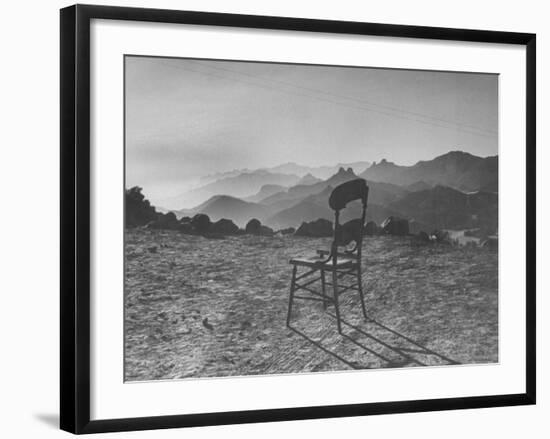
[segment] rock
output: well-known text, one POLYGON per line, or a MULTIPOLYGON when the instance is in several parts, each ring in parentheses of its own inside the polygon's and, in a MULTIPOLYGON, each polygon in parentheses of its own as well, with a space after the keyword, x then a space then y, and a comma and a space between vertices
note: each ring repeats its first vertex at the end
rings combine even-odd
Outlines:
POLYGON ((292 227, 287 228, 283 229, 282 229, 277 232, 278 233, 280 233, 282 235, 286 235, 295 233, 296 229, 292 227))
POLYGON ((365 235, 370 236, 375 236, 380 234, 380 229, 377 224, 373 221, 369 221, 365 226, 365 230, 364 231, 365 235))
POLYGON ((165 214, 157 213, 157 218, 153 221, 147 224, 147 228, 160 229, 175 230, 179 228, 180 224, 177 219, 176 215, 172 212, 169 212, 165 214))
POLYGON ((274 234, 274 233, 273 229, 263 225, 261 225, 260 228, 256 234, 263 236, 273 236, 274 234))
POLYGON ((409 234, 409 225, 408 220, 392 216, 390 216, 383 221, 381 225, 382 230, 386 234, 397 236, 404 236, 409 234))
POLYGON ((148 251, 151 253, 157 253, 157 247, 155 246, 150 246, 152 247, 148 247, 148 251))
POLYGON ((193 331, 188 326, 184 325, 183 326, 177 329, 176 332, 177 335, 186 335, 191 333, 193 331))
POLYGON ((333 236, 333 225, 331 221, 324 219, 320 219, 310 222, 303 222, 295 233, 296 236, 319 237, 329 237, 333 236))
POLYGON ((254 218, 255 219, 252 219, 247 223, 245 228, 245 232, 251 234, 258 234, 259 231, 262 226, 260 221, 259 220, 254 218))
POLYGON ((245 233, 250 234, 264 236, 274 236, 274 230, 266 226, 262 225, 260 221, 256 219, 251 219, 247 224, 245 228, 245 233))
POLYGON ((208 318, 204 318, 202 321, 203 326, 209 330, 211 331, 215 328, 208 322, 208 318))
POLYGON ((424 242, 430 242, 430 238, 428 234, 426 232, 422 231, 418 233, 417 237, 419 241, 424 242))
POLYGON ((194 228, 193 227, 190 222, 184 223, 182 223, 180 222, 178 229, 181 232, 187 234, 194 234, 195 232, 194 228))
POLYGON ((180 218, 179 222, 182 224, 189 223, 191 223, 192 218, 188 216, 183 216, 185 217, 180 218))
POLYGON ((450 242, 449 235, 449 233, 444 231, 439 230, 435 230, 431 233, 430 238, 430 240, 435 241, 440 243, 445 242, 450 242))
POLYGON ((209 217, 205 214, 196 214, 191 220, 191 224, 194 230, 199 233, 203 233, 208 231, 211 225, 211 222, 209 217))
POLYGON ((231 220, 227 219, 221 219, 215 223, 210 226, 210 231, 214 233, 227 234, 227 235, 232 234, 236 234, 239 230, 238 226, 234 224, 231 220))

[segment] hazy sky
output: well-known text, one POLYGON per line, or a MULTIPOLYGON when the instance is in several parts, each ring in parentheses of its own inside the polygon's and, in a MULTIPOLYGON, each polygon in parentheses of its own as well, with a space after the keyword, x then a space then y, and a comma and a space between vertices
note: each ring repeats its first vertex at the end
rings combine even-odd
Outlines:
POLYGON ((498 103, 498 79, 497 75, 358 68, 333 67, 141 57, 126 57, 126 187, 141 185, 149 197, 159 199, 183 192, 191 180, 200 176, 231 169, 268 167, 291 161, 306 165, 325 165, 362 160, 378 161, 384 158, 399 164, 410 164, 458 149, 482 156, 497 155, 498 103))

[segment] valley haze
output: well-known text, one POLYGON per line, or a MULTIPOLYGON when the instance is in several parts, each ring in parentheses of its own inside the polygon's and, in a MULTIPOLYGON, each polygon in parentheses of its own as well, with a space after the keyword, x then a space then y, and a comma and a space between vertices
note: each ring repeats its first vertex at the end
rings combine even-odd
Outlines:
MULTIPOLYGON (((328 197, 333 189, 340 184, 355 178, 365 178, 370 188, 369 205, 367 211, 367 220, 380 224, 388 216, 404 217, 410 221, 412 232, 424 231, 428 233, 435 229, 459 229, 482 228, 485 234, 497 234, 498 218, 498 156, 480 157, 460 151, 451 151, 431 160, 421 161, 411 166, 401 166, 383 159, 379 163, 338 164, 332 167, 324 167, 322 171, 289 163, 274 170, 265 169, 223 172, 216 177, 211 175, 209 182, 174 199, 174 206, 185 206, 184 200, 192 200, 199 203, 184 208, 166 209, 164 205, 158 209, 164 212, 171 210, 179 218, 200 213, 208 215, 212 220, 229 219, 242 228, 254 217, 273 229, 296 228, 303 223, 321 218, 332 220, 333 213, 328 206, 328 197), (293 170, 296 174, 284 174, 280 170, 293 170), (334 173, 325 179, 318 177, 327 175, 327 170, 334 173)), ((356 213, 352 208, 347 215, 351 217, 356 213)))
MULTIPOLYGON (((172 209, 193 208, 222 191, 216 190, 206 195, 191 191, 226 177, 262 170, 271 173, 299 177, 308 174, 326 180, 336 173, 340 164, 360 175, 373 161, 387 160, 402 166, 411 166, 458 149, 479 157, 498 155, 498 76, 493 74, 443 72, 233 61, 125 56, 126 122, 126 187, 140 186, 154 205, 172 209)), ((293 185, 294 181, 273 177, 270 184, 293 185)), ((233 195, 244 197, 251 195, 242 190, 233 195)))

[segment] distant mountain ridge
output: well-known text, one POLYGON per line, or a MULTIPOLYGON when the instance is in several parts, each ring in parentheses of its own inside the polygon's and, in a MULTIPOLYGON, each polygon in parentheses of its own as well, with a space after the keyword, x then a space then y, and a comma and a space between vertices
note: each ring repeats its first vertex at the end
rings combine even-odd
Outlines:
MULTIPOLYGON (((367 180, 369 195, 367 219, 380 223, 390 215, 409 218, 412 232, 421 230, 479 228, 491 233, 496 233, 498 228, 498 156, 483 158, 459 151, 452 151, 428 161, 421 161, 411 166, 402 166, 383 160, 358 173, 350 167, 340 167, 326 179, 320 179, 309 172, 303 175, 279 173, 268 170, 253 171, 227 177, 201 188, 201 196, 219 190, 204 202, 198 203, 192 208, 175 211, 179 217, 204 212, 214 221, 223 218, 231 219, 242 228, 253 217, 274 228, 298 227, 303 221, 311 221, 321 218, 332 220, 335 213, 328 207, 328 198, 335 187, 345 182, 359 177, 367 180), (233 195, 240 192, 248 194, 244 196, 233 195)), ((361 206, 357 203, 341 213, 343 221, 359 214, 361 206)), ((283 166, 278 170, 292 170, 289 166, 300 166, 288 163, 287 169, 283 166)))
POLYGON ((498 156, 493 156, 482 158, 460 151, 452 151, 428 161, 421 161, 411 166, 401 166, 383 159, 380 163, 374 163, 359 176, 372 181, 391 183, 402 186, 411 185, 422 181, 432 186, 440 184, 464 191, 473 191, 477 190, 498 191, 498 156))
POLYGON ((308 174, 310 174, 314 177, 321 180, 325 180, 335 174, 341 168, 345 169, 350 168, 354 169, 355 172, 359 173, 368 168, 372 164, 367 161, 356 161, 358 162, 344 163, 338 163, 332 166, 306 166, 297 164, 293 162, 290 162, 266 169, 271 172, 280 173, 295 174, 303 177, 308 174))
POLYGON ((261 186, 260 190, 255 194, 246 198, 245 197, 245 201, 253 202, 257 202, 276 193, 287 190, 285 186, 273 184, 267 184, 262 186, 261 186))
POLYGON ((295 184, 299 181, 300 177, 296 175, 278 173, 274 173, 264 170, 254 170, 256 171, 247 172, 229 176, 184 193, 165 201, 164 206, 175 206, 180 209, 196 205, 216 195, 226 195, 239 198, 243 198, 253 196, 263 186, 267 184, 283 186, 290 186, 295 184))
POLYGON ((202 213, 208 215, 213 222, 223 218, 230 219, 236 224, 243 228, 251 218, 256 218, 264 221, 271 213, 268 207, 256 203, 244 201, 238 198, 225 195, 218 195, 212 197, 205 202, 191 209, 184 209, 175 212, 178 217, 188 216, 192 216, 198 213, 202 213))
POLYGON ((352 168, 345 169, 343 168, 339 168, 338 172, 327 179, 311 185, 299 184, 291 187, 287 190, 276 193, 259 201, 263 204, 268 205, 277 205, 280 207, 287 207, 294 202, 310 195, 318 194, 330 186, 333 188, 340 184, 353 179, 357 177, 352 168))
POLYGON ((308 173, 302 177, 298 182, 297 184, 300 185, 310 185, 318 183, 322 181, 323 180, 314 176, 310 173, 308 173))

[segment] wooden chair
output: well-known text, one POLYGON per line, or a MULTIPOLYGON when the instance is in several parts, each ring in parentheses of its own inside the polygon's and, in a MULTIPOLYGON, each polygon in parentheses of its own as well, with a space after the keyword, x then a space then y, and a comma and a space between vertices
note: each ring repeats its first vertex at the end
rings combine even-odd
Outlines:
POLYGON ((288 262, 293 266, 287 318, 287 326, 290 326, 293 301, 297 299, 305 300, 322 301, 325 311, 329 303, 334 304, 337 321, 338 332, 342 334, 339 304, 339 297, 342 293, 352 290, 359 292, 363 315, 367 318, 362 286, 361 265, 362 243, 369 189, 364 179, 355 179, 339 185, 334 189, 329 198, 329 205, 335 215, 333 238, 330 251, 318 250, 316 256, 305 258, 293 258, 288 262), (339 216, 349 203, 356 200, 360 200, 362 205, 360 218, 353 219, 341 225, 339 216), (309 286, 321 280, 321 292, 317 291, 309 286), (339 284, 340 279, 352 277, 351 284, 339 284), (309 295, 299 296, 294 293, 300 290, 308 291, 309 295), (327 282, 325 272, 331 273, 331 282, 327 282), (298 267, 303 267, 307 270, 298 275, 298 267), (327 294, 327 286, 332 287, 332 295, 327 294), (352 242, 354 247, 347 250, 352 242))

